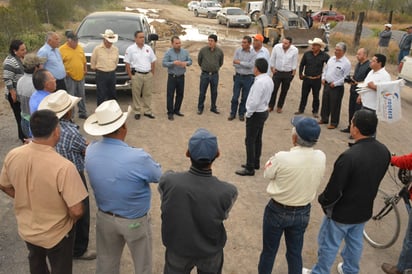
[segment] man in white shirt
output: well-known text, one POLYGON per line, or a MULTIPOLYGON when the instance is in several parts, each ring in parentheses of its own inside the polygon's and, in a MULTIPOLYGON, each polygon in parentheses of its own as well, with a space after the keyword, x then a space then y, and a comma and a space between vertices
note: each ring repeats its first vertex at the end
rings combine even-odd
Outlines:
POLYGON ((368 85, 360 92, 360 96, 358 96, 358 103, 362 103, 362 108, 371 110, 375 112, 377 105, 377 84, 380 82, 386 82, 391 81, 391 77, 385 68, 386 60, 386 56, 382 54, 375 54, 372 58, 370 62, 370 66, 371 70, 366 77, 364 81, 365 85, 368 85))
POLYGON ((268 63, 264 58, 257 58, 255 62, 254 70, 255 80, 250 90, 246 103, 246 155, 247 159, 246 164, 242 165, 242 169, 235 172, 237 175, 244 176, 253 176, 255 172, 254 170, 260 168, 260 160, 262 145, 262 137, 264 124, 268 116, 268 105, 273 87, 273 80, 267 75, 268 63))
POLYGON ((328 61, 322 75, 322 83, 324 87, 322 99, 321 114, 321 119, 318 124, 328 124, 330 119, 330 123, 327 128, 330 129, 334 129, 338 126, 340 118, 341 104, 344 92, 344 80, 351 70, 351 63, 345 55, 347 47, 345 43, 340 42, 335 45, 335 56, 332 56, 328 61))
POLYGON ((292 37, 285 37, 282 42, 274 46, 272 52, 270 59, 270 65, 273 76, 274 88, 270 99, 269 106, 269 111, 273 111, 275 105, 278 89, 282 85, 280 94, 277 105, 277 113, 281 113, 286 97, 288 91, 292 80, 296 72, 298 61, 298 50, 292 43, 292 37))
POLYGON ((271 198, 264 211, 263 232, 263 246, 258 267, 258 273, 261 274, 271 273, 282 235, 285 234, 286 249, 288 268, 288 273, 302 273, 302 250, 305 230, 308 225, 311 205, 310 204, 316 196, 316 192, 324 174, 325 169, 326 157, 324 153, 320 150, 316 150, 312 147, 317 143, 321 130, 316 120, 312 118, 301 116, 295 116, 292 121, 292 142, 294 147, 287 151, 281 151, 277 153, 268 160, 265 166, 264 177, 270 180, 266 190, 271 198))
POLYGON ((151 103, 153 84, 153 78, 155 71, 155 62, 157 59, 151 47, 145 44, 145 36, 143 31, 136 31, 134 36, 135 38, 135 43, 129 46, 126 50, 124 61, 126 64, 126 70, 132 82, 132 99, 133 97, 132 107, 135 114, 134 119, 139 120, 142 111, 144 116, 154 120, 155 116, 152 114, 151 103))

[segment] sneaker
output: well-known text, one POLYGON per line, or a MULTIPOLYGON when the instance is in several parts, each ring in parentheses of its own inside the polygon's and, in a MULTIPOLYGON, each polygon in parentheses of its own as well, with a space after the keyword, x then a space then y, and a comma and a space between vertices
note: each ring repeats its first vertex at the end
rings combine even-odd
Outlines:
POLYGON ((73 259, 80 260, 92 260, 96 259, 96 251, 92 250, 88 250, 80 256, 76 257, 73 257, 73 259))
POLYGON ((311 269, 308 269, 304 267, 302 269, 302 274, 310 274, 311 273, 311 269))
POLYGON ((337 270, 339 274, 344 274, 342 267, 343 263, 344 262, 340 262, 339 264, 338 262, 337 269, 337 270))

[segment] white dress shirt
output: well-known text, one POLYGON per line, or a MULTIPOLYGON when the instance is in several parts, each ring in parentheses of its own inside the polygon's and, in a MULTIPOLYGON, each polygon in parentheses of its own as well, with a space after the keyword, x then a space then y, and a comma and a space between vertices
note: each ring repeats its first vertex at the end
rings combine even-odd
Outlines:
POLYGON ((270 59, 270 67, 274 68, 278 71, 282 71, 287 72, 298 69, 297 68, 298 62, 298 49, 293 45, 292 45, 285 51, 282 46, 284 44, 280 43, 273 47, 270 59))
POLYGON ((329 83, 334 83, 335 87, 339 86, 343 86, 345 77, 350 74, 351 68, 351 64, 347 57, 345 56, 342 57, 338 59, 337 60, 336 56, 332 56, 328 61, 323 72, 322 76, 322 80, 324 80, 329 83))
MULTIPOLYGON (((361 93, 360 93, 362 104, 365 107, 371 109, 376 110, 377 106, 377 94, 376 90, 370 89, 372 88, 365 87, 361 93)), ((367 83, 372 82, 376 85, 378 83, 391 81, 391 77, 385 68, 381 68, 381 69, 375 72, 376 71, 371 70, 368 74, 364 81, 364 82, 367 86, 367 83)))
POLYGON ((267 111, 271 95, 274 87, 273 80, 265 72, 255 77, 254 82, 250 89, 249 94, 247 98, 246 105, 246 117, 249 118, 253 115, 254 112, 262 112, 267 111))

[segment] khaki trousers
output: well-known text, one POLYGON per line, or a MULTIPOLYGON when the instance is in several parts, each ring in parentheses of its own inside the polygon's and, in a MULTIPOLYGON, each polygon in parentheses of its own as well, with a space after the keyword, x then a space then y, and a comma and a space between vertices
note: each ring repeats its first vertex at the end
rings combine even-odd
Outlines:
POLYGON ((136 73, 132 77, 132 98, 133 100, 132 105, 133 111, 137 114, 141 114, 141 112, 144 114, 152 114, 151 105, 152 94, 153 84, 153 75, 150 71, 148 74, 142 74, 136 73))

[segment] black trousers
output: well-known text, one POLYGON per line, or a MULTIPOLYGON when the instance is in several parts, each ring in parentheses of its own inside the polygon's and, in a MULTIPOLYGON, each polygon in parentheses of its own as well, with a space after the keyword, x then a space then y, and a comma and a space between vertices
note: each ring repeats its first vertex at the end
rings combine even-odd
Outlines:
MULTIPOLYGON (((83 201, 84 213, 80 219, 76 222, 75 227, 75 239, 73 253, 73 257, 79 257, 83 255, 87 251, 89 240, 90 217, 89 197, 86 197, 83 201)), ((87 188, 86 177, 85 179, 84 171, 79 171, 79 174, 82 180, 85 187, 87 188)))
POLYGON ((24 141, 24 139, 28 137, 26 136, 25 136, 22 130, 21 123, 21 106, 19 101, 13 102, 10 92, 7 96, 7 99, 11 107, 16 121, 18 133, 18 137, 23 143, 24 141))
POLYGON ((273 76, 272 79, 274 83, 274 87, 269 103, 269 108, 274 108, 279 87, 281 86, 281 93, 280 93, 277 105, 278 108, 282 108, 284 104, 287 94, 288 91, 290 87, 290 84, 293 79, 292 72, 281 72, 277 71, 273 76))
POLYGON ((115 71, 109 72, 105 72, 96 70, 96 93, 97 105, 100 105, 102 102, 113 99, 117 100, 116 89, 116 76, 115 71))
POLYGON ((301 98, 298 111, 303 113, 305 109, 307 102, 309 94, 312 91, 313 100, 312 105, 312 113, 318 113, 319 109, 320 103, 319 95, 321 87, 321 79, 314 79, 304 78, 302 84, 301 94, 301 98))
POLYGON ((255 112, 251 117, 246 119, 246 136, 245 140, 246 148, 246 169, 250 170, 254 170, 254 168, 260 166, 260 161, 262 146, 262 139, 264 124, 268 116, 268 111, 262 112, 255 112))
POLYGON ((349 109, 349 120, 348 127, 350 127, 351 121, 356 111, 361 109, 362 105, 363 104, 359 104, 356 102, 359 95, 356 91, 356 85, 351 85, 350 89, 349 106, 348 111, 349 109))
POLYGON ((178 76, 174 76, 169 74, 168 76, 167 85, 167 114, 169 115, 180 112, 181 107, 184 95, 185 76, 184 75, 178 76))
POLYGON ((74 239, 75 232, 73 227, 70 232, 57 244, 53 247, 49 249, 34 245, 26 241, 26 245, 29 251, 29 257, 28 255, 30 272, 32 274, 72 274, 72 259, 74 239), (51 267, 51 270, 49 270, 46 259, 47 257, 51 267))
POLYGON ((322 99, 321 117, 321 121, 325 123, 329 123, 329 115, 330 117, 330 124, 334 126, 338 126, 340 118, 341 104, 344 92, 344 86, 340 86, 332 88, 331 89, 330 84, 326 83, 324 87, 322 99))

